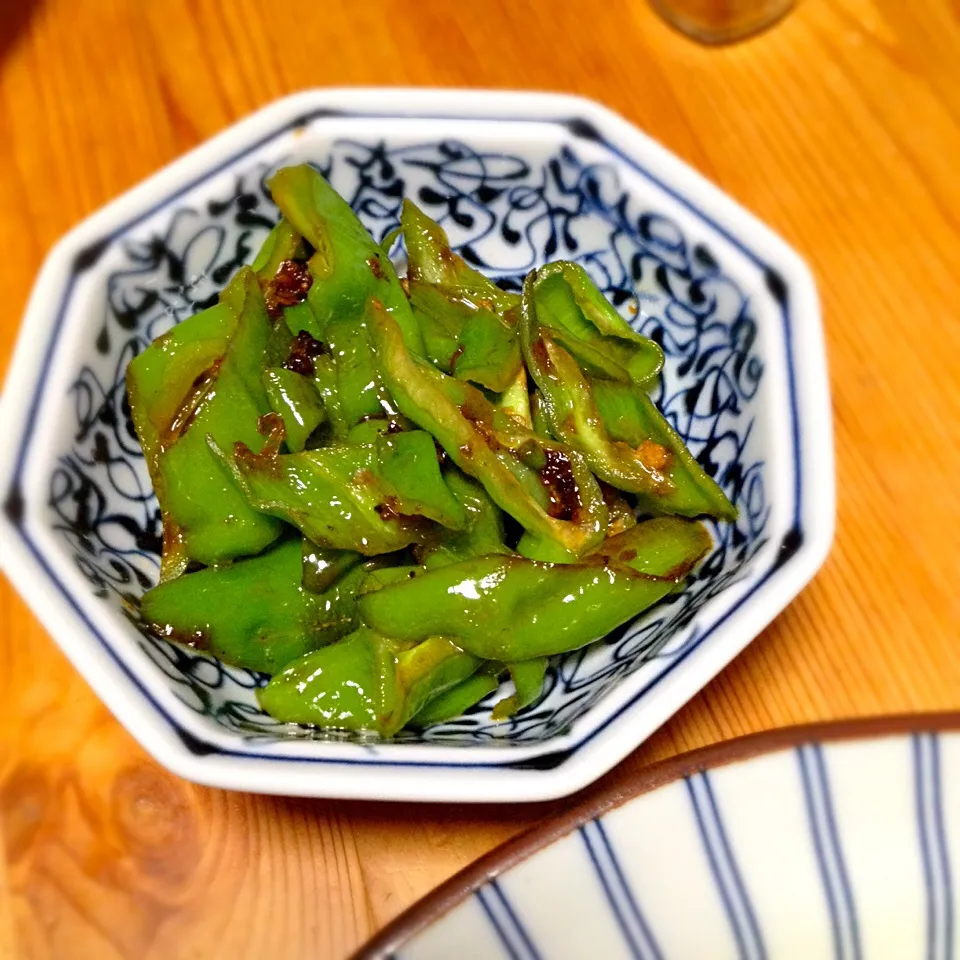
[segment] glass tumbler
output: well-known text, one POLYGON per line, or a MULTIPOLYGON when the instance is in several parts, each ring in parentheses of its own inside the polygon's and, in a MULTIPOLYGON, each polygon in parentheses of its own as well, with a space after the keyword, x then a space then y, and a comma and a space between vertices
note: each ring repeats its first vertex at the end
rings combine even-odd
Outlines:
POLYGON ((794 6, 794 0, 650 0, 652 6, 665 20, 679 30, 697 40, 709 44, 720 44, 736 41, 767 28, 785 15, 794 6))

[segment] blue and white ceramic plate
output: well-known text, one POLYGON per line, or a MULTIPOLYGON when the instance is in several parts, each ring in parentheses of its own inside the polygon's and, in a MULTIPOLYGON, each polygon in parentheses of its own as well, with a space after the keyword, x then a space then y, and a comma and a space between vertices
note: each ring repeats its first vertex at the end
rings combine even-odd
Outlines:
POLYGON ((482 859, 412 908, 359 953, 353 960, 631 960, 862 960, 949 960, 960 952, 960 716, 901 718, 782 730, 721 744, 661 764, 482 859))
POLYGON ((615 764, 719 671, 801 590, 827 554, 834 518, 832 443, 823 347, 815 288, 805 264, 782 240, 653 141, 596 103, 559 95, 393 90, 312 91, 283 100, 238 124, 142 184, 73 230, 49 255, 32 297, 0 409, 6 440, 0 452, 3 561, 9 577, 107 705, 156 758, 185 777, 220 787, 308 795, 473 801, 542 799, 579 789, 615 764), (258 709, 254 693, 263 678, 145 635, 137 628, 137 599, 157 578, 161 522, 125 400, 124 366, 153 337, 210 302, 240 264, 247 262, 278 215, 264 188, 265 177, 279 165, 308 160, 319 166, 379 239, 397 223, 402 197, 411 196, 444 224, 462 255, 510 286, 534 265, 561 257, 579 260, 635 326, 662 343, 668 359, 659 403, 697 456, 741 510, 737 524, 715 526, 716 548, 686 590, 589 649, 556 660, 541 699, 508 723, 493 723, 484 703, 462 719, 387 743, 277 724, 258 709))

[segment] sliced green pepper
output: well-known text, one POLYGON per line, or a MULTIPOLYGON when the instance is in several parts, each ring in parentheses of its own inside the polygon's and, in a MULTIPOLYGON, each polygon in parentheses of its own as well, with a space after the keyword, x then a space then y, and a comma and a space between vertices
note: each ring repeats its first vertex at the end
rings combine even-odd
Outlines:
POLYGON ((336 381, 340 415, 348 428, 369 416, 394 412, 371 357, 365 318, 365 301, 375 295, 395 317, 410 350, 421 356, 424 350, 418 327, 392 264, 355 216, 348 203, 311 166, 301 165, 281 169, 268 183, 274 200, 290 223, 313 245, 315 251, 307 263, 313 280, 307 296, 312 316, 302 318, 313 337, 327 344, 336 363, 336 381))
POLYGON ((348 572, 364 562, 364 556, 353 551, 325 549, 305 538, 302 542, 302 583, 304 588, 314 593, 323 593, 348 572))
POLYGON ((268 235, 252 264, 252 268, 263 284, 275 276, 283 263, 292 260, 301 260, 305 258, 307 251, 303 238, 286 218, 281 218, 268 235))
POLYGON ((504 542, 504 527, 500 512, 482 486, 453 466, 443 472, 448 488, 465 510, 468 518, 465 530, 457 532, 438 529, 433 538, 423 545, 420 555, 424 566, 428 568, 440 566, 481 555, 510 552, 504 542))
POLYGON ((259 692, 261 706, 280 721, 359 731, 374 731, 389 737, 432 700, 461 683, 480 667, 481 661, 465 652, 445 638, 433 637, 409 649, 366 628, 360 628, 339 642, 311 653, 292 663, 259 692))
POLYGON ((326 419, 326 429, 329 433, 328 441, 341 441, 345 439, 354 423, 348 420, 340 400, 336 362, 332 356, 324 355, 316 358, 314 362, 313 383, 321 399, 326 419))
POLYGON ((510 718, 520 710, 532 703, 540 696, 545 678, 548 662, 546 657, 538 657, 533 659, 507 664, 515 689, 514 694, 499 701, 493 708, 491 718, 496 721, 510 718))
POLYGON ((325 414, 322 400, 312 381, 299 374, 281 367, 270 367, 264 373, 264 385, 273 410, 283 418, 285 429, 286 443, 290 452, 299 452, 304 449, 310 436, 325 419, 325 414))
POLYGON ((183 428, 177 418, 185 404, 196 405, 198 393, 210 371, 221 362, 237 324, 237 314, 225 303, 221 302, 182 321, 166 333, 156 338, 149 347, 131 360, 127 368, 126 381, 133 422, 145 456, 155 491, 162 502, 162 479, 159 472, 159 458, 164 448, 174 441, 183 428))
POLYGON ((527 372, 525 367, 522 365, 515 378, 506 388, 495 401, 495 407, 512 417, 519 423, 527 428, 545 436, 550 436, 535 429, 533 424, 527 372))
POLYGON ((653 404, 630 377, 588 379, 570 350, 570 339, 560 340, 562 306, 555 302, 572 295, 565 275, 545 268, 525 281, 521 337, 526 363, 540 391, 536 414, 543 418, 552 434, 582 453, 598 477, 619 489, 639 495, 643 508, 651 512, 689 516, 707 514, 731 520, 737 512, 716 483, 699 466, 653 404))
POLYGON ((642 523, 603 544, 602 550, 579 564, 546 564, 515 556, 485 556, 435 569, 360 597, 357 604, 362 620, 375 630, 389 630, 397 640, 412 642, 434 635, 452 636, 463 649, 485 659, 512 662, 569 651, 593 642, 673 591, 710 546, 710 536, 699 523, 673 518, 659 518, 642 523))
POLYGON ((164 547, 160 577, 165 580, 182 572, 190 559, 209 565, 260 551, 279 536, 280 524, 252 509, 221 464, 211 454, 206 441, 208 433, 221 445, 240 441, 259 446, 258 417, 270 409, 261 378, 261 363, 271 326, 255 274, 247 267, 241 269, 222 293, 219 307, 173 329, 132 362, 128 380, 132 410, 150 463, 164 521, 164 547))
POLYGON ((391 552, 430 537, 430 520, 456 530, 465 528, 468 516, 443 482, 432 439, 420 430, 379 437, 376 443, 361 445, 334 444, 320 449, 285 455, 278 453, 283 434, 282 421, 268 420, 272 438, 258 455, 242 443, 237 443, 232 456, 221 455, 247 497, 257 509, 293 524, 308 538, 323 548, 354 551, 366 555, 391 552))
POLYGON ((427 358, 440 369, 459 379, 477 383, 495 392, 501 392, 512 384, 523 366, 517 327, 519 311, 514 309, 501 316, 486 306, 477 306, 462 300, 455 299, 441 288, 410 280, 408 287, 410 302, 423 334, 427 358))
POLYGON ((658 501, 667 502, 674 489, 664 470, 669 464, 667 449, 653 442, 635 447, 612 440, 598 411, 590 385, 571 354, 554 341, 552 334, 544 328, 536 329, 524 322, 523 341, 530 371, 541 392, 538 412, 549 426, 550 433, 582 453, 598 477, 616 488, 630 492, 656 496, 658 501))
POLYGON ((299 540, 284 542, 259 556, 217 568, 210 568, 186 575, 149 590, 141 599, 141 616, 153 633, 210 652, 229 664, 272 674, 315 648, 332 641, 352 629, 355 614, 354 591, 343 597, 338 592, 319 597, 300 586, 301 546, 299 540))
POLYGON ((357 731, 377 731, 395 702, 395 653, 369 630, 361 627, 338 642, 297 659, 289 664, 257 693, 263 710, 280 721, 315 725, 357 731))
POLYGON ((500 684, 499 676, 503 671, 503 665, 492 663, 486 663, 474 674, 450 689, 432 699, 418 712, 414 715, 408 726, 421 729, 457 718, 498 688, 500 684))
POLYGON ((606 299, 580 265, 566 261, 557 261, 546 265, 531 273, 524 284, 524 310, 534 321, 534 325, 547 326, 556 341, 572 354, 588 375, 643 386, 650 386, 663 367, 663 352, 658 344, 634 331, 606 299))
POLYGON ((400 411, 417 425, 431 433, 458 467, 481 482, 492 499, 536 537, 554 540, 578 556, 600 543, 607 525, 607 509, 598 485, 583 460, 567 447, 534 434, 509 415, 495 408, 477 388, 445 375, 431 365, 412 356, 406 348, 398 326, 375 299, 369 304, 370 328, 379 367, 400 411))
POLYGON ((471 267, 451 249, 448 238, 443 228, 410 201, 404 200, 401 215, 401 225, 408 256, 408 278, 411 284, 424 283, 440 289, 451 298, 489 309, 501 316, 520 304, 518 294, 503 290, 487 276, 471 267))
POLYGON ((672 489, 665 497, 644 496, 639 499, 641 507, 652 512, 674 513, 690 517, 705 514, 729 521, 737 519, 738 511, 717 483, 704 470, 649 397, 640 390, 623 384, 598 380, 591 385, 591 392, 598 412, 612 441, 616 444, 623 444, 649 456, 655 457, 661 473, 670 481, 672 489))
POLYGON ((522 367, 518 335, 519 297, 503 290, 453 252, 444 230, 409 201, 405 199, 401 216, 401 225, 408 254, 408 295, 424 337, 426 356, 440 369, 459 379, 475 382, 495 392, 502 392, 515 380, 522 367))

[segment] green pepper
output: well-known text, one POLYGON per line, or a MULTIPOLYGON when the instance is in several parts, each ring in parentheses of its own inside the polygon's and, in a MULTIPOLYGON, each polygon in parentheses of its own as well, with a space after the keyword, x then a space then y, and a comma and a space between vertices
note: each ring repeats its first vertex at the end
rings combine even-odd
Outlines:
POLYGON ((374 731, 390 737, 432 700, 461 683, 480 667, 480 660, 464 652, 451 641, 441 637, 432 637, 410 649, 362 626, 339 642, 316 651, 292 663, 259 692, 260 703, 266 711, 281 721, 360 731, 374 731))
POLYGON ((533 424, 527 370, 522 365, 515 378, 496 399, 495 406, 528 429, 549 438, 549 434, 536 430, 533 424))
POLYGON ((369 304, 370 328, 379 368, 400 411, 421 428, 431 433, 458 467, 481 482, 492 499, 535 537, 556 541, 578 556, 600 543, 607 525, 607 510, 598 485, 583 460, 566 446, 536 435, 511 416, 495 408, 477 388, 443 374, 427 362, 416 359, 406 347, 397 324, 375 299, 369 304))
POLYGON ((314 593, 323 593, 348 572, 364 562, 364 556, 353 551, 324 549, 306 538, 302 540, 302 583, 304 588, 314 593))
POLYGON ((426 356, 434 365, 458 379, 474 382, 495 392, 502 392, 514 382, 523 367, 517 327, 518 311, 514 309, 501 316, 485 305, 476 306, 471 303, 453 298, 441 288, 410 280, 408 287, 410 302, 424 338, 426 356))
POLYGON ((364 308, 369 297, 376 296, 397 320, 409 349, 422 356, 423 344, 418 327, 392 264, 355 216, 348 203, 311 166, 301 165, 282 169, 271 178, 268 185, 275 202, 296 230, 315 248, 307 264, 313 281, 306 296, 311 312, 308 333, 327 344, 336 364, 336 381, 340 413, 348 428, 370 416, 394 412, 371 357, 364 308))
POLYGON ((292 661, 352 630, 355 618, 354 590, 362 576, 358 574, 345 593, 333 587, 322 597, 305 590, 301 584, 301 544, 298 540, 285 542, 256 557, 217 568, 209 568, 177 578, 149 590, 141 600, 141 618, 155 634, 207 651, 229 664, 272 674, 292 661))
POLYGON ((304 449, 310 436, 325 419, 323 403, 317 390, 311 380, 299 374, 281 367, 270 367, 263 374, 265 388, 273 410, 284 419, 286 444, 291 452, 298 452, 304 449))
POLYGON ((493 708, 491 718, 496 721, 510 718, 520 710, 532 703, 539 697, 542 689, 548 663, 547 657, 539 657, 506 665, 514 684, 515 690, 514 694, 499 701, 493 708))
POLYGON ((530 370, 542 394, 537 410, 549 426, 550 433, 582 453, 597 476, 616 488, 634 493, 654 495, 665 503, 675 489, 663 469, 669 465, 667 449, 655 443, 643 444, 635 448, 625 443, 612 440, 598 411, 591 387, 571 354, 554 341, 552 334, 544 328, 536 330, 525 323, 523 339, 530 370))
POLYGON ((477 672, 445 692, 433 698, 418 712, 414 715, 408 726, 421 729, 457 718, 498 688, 500 683, 499 675, 503 670, 503 665, 487 662, 477 672))
POLYGON ((515 662, 577 649, 598 639, 672 592, 711 545, 710 536, 700 523, 674 518, 660 518, 643 522, 627 532, 604 542, 602 549, 578 564, 548 564, 513 556, 484 556, 445 566, 359 597, 360 618, 374 630, 388 631, 399 641, 413 642, 434 635, 451 636, 466 651, 484 659, 515 662))
POLYGON ((261 378, 261 364, 270 326, 256 276, 246 267, 241 269, 222 293, 219 306, 177 326, 131 362, 128 372, 128 386, 132 411, 152 472, 164 522, 164 543, 161 576, 165 581, 183 571, 190 559, 208 565, 259 552, 276 539, 282 529, 276 521, 251 508, 240 491, 207 446, 207 435, 224 445, 240 441, 259 446, 258 417, 270 409, 261 378))
POLYGON ((411 284, 427 284, 440 289, 453 299, 489 309, 502 316, 520 304, 518 294, 503 290, 487 276, 471 267, 451 249, 447 235, 443 229, 409 200, 404 200, 401 213, 401 226, 408 257, 408 279, 411 284))
POLYGON ((277 720, 351 730, 377 730, 395 701, 395 654, 367 629, 361 627, 338 642, 292 661, 257 694, 264 710, 277 720))
POLYGON ((290 260, 300 260, 306 257, 306 247, 303 238, 286 218, 281 218, 268 235, 252 264, 252 268, 262 283, 266 283, 275 276, 282 264, 290 260))
POLYGON ((618 491, 606 484, 601 485, 605 500, 607 504, 609 517, 606 538, 616 536, 636 526, 637 518, 634 509, 630 504, 618 491))
POLYGON ((314 360, 313 382, 322 403, 326 420, 325 430, 329 433, 328 440, 339 441, 345 440, 354 423, 348 421, 340 400, 336 363, 333 356, 323 355, 314 360))
POLYGON ((580 265, 565 261, 557 261, 546 265, 531 273, 524 284, 524 311, 535 325, 548 328, 554 339, 575 357, 581 367, 590 376, 650 387, 663 367, 663 351, 657 343, 637 333, 613 308, 580 265))
POLYGON ((144 453, 155 492, 162 501, 162 479, 159 472, 159 455, 179 434, 183 425, 177 421, 185 402, 195 407, 197 390, 210 370, 220 363, 237 324, 237 316, 228 304, 220 302, 182 321, 166 333, 156 338, 149 347, 131 360, 127 368, 126 381, 133 422, 144 453))
POLYGON ((535 410, 555 436, 583 454, 598 477, 614 487, 638 495, 642 507, 652 513, 691 516, 707 514, 727 519, 735 518, 737 512, 716 483, 705 474, 654 405, 630 377, 589 379, 569 349, 570 339, 561 340, 560 333, 564 297, 573 298, 565 276, 545 268, 525 281, 521 337, 526 363, 540 391, 535 410))
POLYGON ((504 527, 500 512, 481 485, 452 466, 444 471, 445 481, 452 494, 464 508, 468 517, 466 528, 462 531, 436 530, 433 538, 424 544, 421 550, 422 564, 429 569, 480 555, 510 552, 504 542, 504 527))
POLYGON ((292 335, 313 329, 315 325, 312 311, 306 299, 312 279, 304 262, 309 254, 309 245, 286 218, 281 218, 265 240, 252 265, 260 281, 269 315, 274 321, 272 334, 266 349, 267 364, 272 366, 281 365, 292 335))
POLYGON ((377 417, 362 421, 354 426, 347 432, 346 441, 350 444, 367 444, 376 442, 385 435, 392 436, 398 433, 415 429, 403 415, 398 414, 388 418, 377 417))
POLYGON ((738 511, 717 483, 704 470, 650 398, 643 392, 627 385, 606 381, 595 381, 591 387, 594 402, 611 440, 616 444, 623 444, 639 451, 652 452, 661 464, 660 469, 673 488, 665 497, 640 497, 640 506, 651 512, 673 513, 686 516, 709 515, 728 521, 736 520, 738 511))
POLYGON ((350 550, 366 555, 391 552, 429 537, 431 520, 453 529, 464 529, 468 515, 443 482, 432 439, 420 430, 379 437, 376 443, 361 445, 335 444, 323 448, 285 455, 278 453, 283 437, 283 423, 273 415, 263 423, 270 431, 270 439, 259 454, 238 442, 232 456, 220 455, 251 503, 259 510, 293 524, 308 538, 324 548, 350 550))
POLYGON ((389 735, 397 731, 434 699, 457 686, 477 671, 482 664, 480 659, 461 649, 454 640, 442 637, 432 637, 408 650, 399 652, 397 656, 397 689, 399 694, 387 727, 383 732, 389 735))
POLYGON ((401 225, 408 254, 408 295, 424 339, 426 355, 437 367, 458 379, 472 381, 495 392, 503 392, 515 379, 523 367, 518 336, 519 296, 501 289, 491 280, 472 268, 451 249, 445 231, 409 201, 405 199, 401 215, 401 225))
POLYGON ((546 417, 544 409, 544 401, 543 396, 540 391, 535 389, 529 396, 532 428, 535 432, 542 436, 553 437, 551 426, 546 417))

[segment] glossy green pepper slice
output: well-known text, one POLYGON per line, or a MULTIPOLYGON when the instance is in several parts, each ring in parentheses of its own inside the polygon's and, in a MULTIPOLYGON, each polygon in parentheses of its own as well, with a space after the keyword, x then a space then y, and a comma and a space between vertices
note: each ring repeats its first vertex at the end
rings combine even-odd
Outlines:
POLYGON ((348 550, 367 555, 388 553, 429 538, 432 521, 454 529, 465 529, 468 515, 443 482, 432 439, 420 430, 379 437, 376 443, 361 445, 337 444, 293 454, 279 454, 284 429, 279 419, 264 418, 271 437, 259 455, 240 442, 231 456, 220 454, 250 502, 259 510, 293 524, 311 541, 326 549, 348 550))
POLYGON ((536 430, 533 423, 527 369, 522 365, 515 378, 495 400, 496 408, 511 417, 524 427, 549 438, 549 434, 536 430))
POLYGON ((354 594, 363 574, 358 574, 344 596, 338 589, 319 597, 301 586, 301 545, 299 539, 284 542, 256 557, 217 568, 210 568, 190 573, 149 590, 141 599, 141 618, 159 636, 202 649, 235 666, 273 674, 292 661, 352 630, 355 620, 354 594))
POLYGON ((281 218, 268 235, 252 264, 252 269, 256 273, 262 284, 268 283, 278 272, 284 263, 293 260, 299 261, 306 258, 307 248, 303 238, 286 218, 281 218))
POLYGON ((302 581, 304 588, 315 593, 323 593, 352 569, 363 564, 365 557, 361 554, 352 551, 324 549, 306 538, 302 539, 302 581))
POLYGON ((204 396, 204 381, 222 360, 237 324, 237 315, 228 304, 221 302, 182 321, 166 333, 156 338, 150 346, 131 360, 125 375, 133 422, 145 456, 155 492, 161 497, 162 478, 159 473, 159 458, 164 448, 176 440, 185 425, 181 422, 204 396))
POLYGON ((394 316, 410 349, 419 356, 424 351, 421 336, 400 282, 390 261, 356 217, 350 207, 316 170, 306 164, 283 168, 267 183, 275 202, 292 225, 315 249, 307 263, 312 280, 307 297, 311 316, 297 319, 310 325, 307 332, 327 345, 335 361, 339 412, 347 429, 367 417, 394 412, 371 357, 364 307, 369 297, 376 296, 394 316))
POLYGON ((251 508, 240 491, 207 446, 208 434, 222 445, 240 441, 259 447, 258 418, 270 408, 261 379, 261 363, 271 326, 256 277, 249 268, 242 268, 223 292, 217 309, 177 326, 133 361, 128 369, 128 387, 133 414, 152 472, 164 522, 164 545, 160 578, 166 580, 182 572, 190 559, 208 565, 259 552, 276 539, 281 529, 279 523, 251 508), (193 378, 184 395, 184 385, 193 378))
POLYGON ((572 355, 557 343, 547 329, 534 327, 525 321, 522 340, 530 371, 540 391, 537 414, 544 419, 551 434, 580 452, 598 477, 612 486, 632 493, 645 494, 667 503, 675 488, 664 470, 669 464, 669 452, 661 445, 651 442, 634 447, 612 439, 598 410, 591 387, 572 355))
POLYGON ((401 215, 401 226, 408 255, 408 295, 424 339, 426 355, 438 368, 459 379, 474 382, 496 393, 504 391, 514 382, 522 366, 518 335, 519 297, 502 289, 452 251, 445 231, 411 202, 405 199, 401 215))
POLYGON ((361 619, 374 630, 389 630, 397 640, 413 642, 432 635, 452 636, 463 649, 485 659, 511 663, 578 649, 598 639, 676 589, 711 546, 710 536, 700 523, 674 518, 659 518, 642 523, 605 543, 600 551, 578 564, 548 564, 513 556, 485 556, 445 566, 363 595, 357 600, 361 619))
POLYGON ((440 289, 451 299, 486 308, 502 316, 519 305, 520 297, 515 293, 502 290, 493 280, 470 266, 452 250, 444 229, 409 200, 404 200, 401 213, 401 226, 408 257, 408 279, 411 285, 424 284, 440 289))
POLYGON ((480 667, 482 663, 445 638, 435 637, 407 648, 362 626, 337 644, 316 651, 292 663, 259 692, 260 703, 271 716, 282 721, 339 729, 376 732, 390 737, 432 700, 461 683, 480 667))
POLYGON ((510 553, 504 542, 505 535, 502 515, 481 484, 464 474, 455 467, 444 469, 444 477, 447 485, 453 495, 463 507, 467 516, 466 528, 462 531, 436 530, 434 536, 421 546, 419 555, 425 567, 430 568, 445 565, 475 556, 499 553, 510 553))
POLYGON ((512 309, 502 317, 485 305, 476 306, 466 301, 455 299, 441 288, 410 280, 408 287, 410 303, 424 338, 426 356, 438 368, 461 380, 471 381, 498 393, 507 389, 515 380, 522 366, 518 329, 519 309, 512 309))
POLYGON ((652 513, 691 516, 707 514, 731 520, 737 512, 716 483, 699 466, 647 396, 632 383, 597 378, 589 381, 572 354, 555 339, 552 325, 541 323, 545 310, 534 281, 529 277, 525 285, 521 338, 528 367, 538 387, 537 413, 547 424, 551 433, 582 453, 597 476, 615 488, 639 495, 642 508, 652 513), (609 429, 616 422, 616 436, 609 429))
POLYGON ((737 519, 738 511, 715 480, 707 474, 649 396, 634 387, 608 381, 596 381, 590 386, 593 400, 610 439, 616 444, 622 444, 654 458, 660 473, 669 481, 671 488, 665 495, 641 496, 638 501, 641 507, 650 512, 673 513, 691 517, 705 514, 729 521, 737 519))
POLYGON ((469 709, 474 706, 499 687, 500 683, 499 675, 505 670, 501 664, 485 663, 476 673, 447 691, 433 698, 409 721, 408 726, 419 729, 446 722, 461 716, 469 709))
POLYGON ((336 643, 306 655, 290 663, 257 693, 263 710, 280 721, 357 731, 377 731, 395 703, 395 653, 367 628, 361 627, 336 643))
POLYGON ((663 352, 658 344, 636 332, 606 299, 580 264, 557 260, 530 273, 524 284, 524 311, 535 326, 546 327, 557 342, 573 355, 587 375, 645 387, 651 387, 663 366, 663 352))
POLYGON ((531 659, 506 665, 516 690, 513 694, 499 701, 494 707, 491 714, 492 719, 496 721, 510 718, 520 710, 534 702, 541 694, 548 664, 546 656, 531 659))
POLYGON ((265 370, 263 376, 265 389, 273 411, 283 418, 286 444, 290 452, 300 452, 306 447, 308 439, 325 420, 325 413, 322 399, 312 381, 306 377, 282 367, 270 367, 265 370))
POLYGON ((583 460, 568 447, 532 433, 517 420, 493 406, 480 390, 446 375, 409 353, 396 323, 375 300, 369 303, 370 328, 379 368, 400 412, 434 437, 458 467, 481 482, 491 498, 536 538, 555 541, 575 555, 581 555, 601 542, 607 523, 607 509, 598 485, 583 460))

